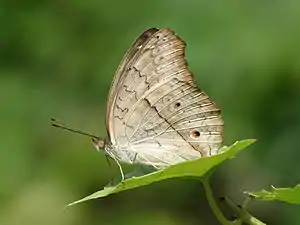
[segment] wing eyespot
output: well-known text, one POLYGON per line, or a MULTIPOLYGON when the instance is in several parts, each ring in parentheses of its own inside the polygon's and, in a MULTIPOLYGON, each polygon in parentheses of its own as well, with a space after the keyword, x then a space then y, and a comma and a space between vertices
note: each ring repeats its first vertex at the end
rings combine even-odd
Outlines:
POLYGON ((197 138, 200 137, 200 132, 196 130, 194 130, 190 132, 190 136, 193 138, 197 138))
POLYGON ((164 60, 164 56, 161 56, 157 59, 160 61, 164 60))
POLYGON ((175 104, 176 109, 177 108, 181 106, 181 104, 182 103, 178 102, 176 103, 175 104))

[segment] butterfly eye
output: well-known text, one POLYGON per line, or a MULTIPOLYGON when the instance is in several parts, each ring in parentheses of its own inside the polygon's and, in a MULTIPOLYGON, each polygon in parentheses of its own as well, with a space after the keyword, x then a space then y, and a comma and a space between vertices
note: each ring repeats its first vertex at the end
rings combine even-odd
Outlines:
POLYGON ((193 138, 198 138, 200 136, 200 132, 196 130, 194 130, 190 132, 190 136, 193 138))

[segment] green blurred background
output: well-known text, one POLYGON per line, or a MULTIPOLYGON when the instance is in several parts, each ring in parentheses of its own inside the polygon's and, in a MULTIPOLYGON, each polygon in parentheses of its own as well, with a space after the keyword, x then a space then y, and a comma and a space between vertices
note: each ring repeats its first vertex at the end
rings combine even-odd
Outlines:
MULTIPOLYGON (((26 225, 133 224, 179 225, 218 224, 207 203, 201 186, 197 181, 185 179, 170 180, 85 203, 63 210, 65 205, 102 188, 118 171, 116 167, 110 169, 103 155, 96 152, 89 138, 55 129, 49 125, 49 118, 54 117, 71 125, 98 135, 105 136, 105 103, 111 80, 118 65, 126 50, 139 34, 150 27, 170 27, 187 42, 187 57, 191 71, 195 74, 198 85, 214 99, 221 108, 225 119, 225 144, 229 145, 237 140, 256 137, 259 141, 235 159, 227 162, 219 168, 213 177, 213 187, 216 196, 227 196, 240 204, 244 198, 243 191, 267 188, 271 185, 278 187, 293 186, 300 181, 300 151, 299 147, 300 133, 300 1, 219 1, 183 1, 177 0, 155 1, 86 1, 82 0, 66 1, 9 1, 2 0, 0 4, 1 31, 0 36, 1 61, 0 72, 1 125, 0 158, 1 183, 0 190, 0 225, 26 225)), ((300 224, 299 207, 281 203, 252 202, 249 210, 267 224, 300 224)))

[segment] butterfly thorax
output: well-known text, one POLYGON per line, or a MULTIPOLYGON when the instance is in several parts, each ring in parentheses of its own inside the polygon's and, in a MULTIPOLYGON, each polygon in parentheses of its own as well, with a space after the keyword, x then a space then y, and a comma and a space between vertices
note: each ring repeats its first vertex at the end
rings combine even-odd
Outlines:
POLYGON ((134 163, 134 159, 133 161, 134 156, 130 156, 132 155, 128 153, 130 152, 125 150, 127 149, 119 149, 121 148, 111 143, 112 142, 108 139, 92 139, 93 142, 95 147, 96 147, 97 151, 101 152, 112 158, 121 162, 130 164, 134 163))
POLYGON ((106 141, 102 139, 98 138, 92 138, 93 143, 97 150, 98 151, 104 150, 106 143, 106 141))
POLYGON ((109 140, 105 142, 104 151, 105 149, 105 154, 106 154, 112 158, 119 161, 120 162, 130 164, 134 164, 135 162, 133 153, 129 151, 125 148, 123 148, 119 146, 112 144, 109 140))

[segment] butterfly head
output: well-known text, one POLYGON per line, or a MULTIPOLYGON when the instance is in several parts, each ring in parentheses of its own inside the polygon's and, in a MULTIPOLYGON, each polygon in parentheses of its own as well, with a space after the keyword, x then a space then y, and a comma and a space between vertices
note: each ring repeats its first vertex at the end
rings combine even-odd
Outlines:
POLYGON ((102 139, 96 138, 92 138, 93 143, 97 150, 99 151, 104 150, 106 143, 106 141, 102 139))

